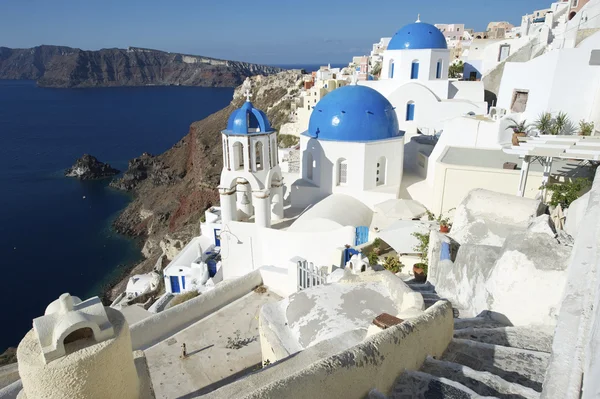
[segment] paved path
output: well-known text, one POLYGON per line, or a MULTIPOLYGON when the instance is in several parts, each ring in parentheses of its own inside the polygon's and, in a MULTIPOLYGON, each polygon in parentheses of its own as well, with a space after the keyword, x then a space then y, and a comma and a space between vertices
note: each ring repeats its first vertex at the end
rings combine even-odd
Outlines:
POLYGON ((150 371, 157 398, 177 398, 184 399, 198 396, 216 389, 258 368, 262 360, 259 338, 258 323, 259 310, 263 304, 279 300, 278 296, 268 291, 262 294, 253 292, 225 307, 208 317, 201 320, 170 338, 146 350, 150 371), (239 338, 248 341, 246 345, 238 349, 227 348, 228 339, 236 339, 236 331, 239 331, 239 338), (180 359, 182 342, 186 344, 188 356, 186 359, 180 359))

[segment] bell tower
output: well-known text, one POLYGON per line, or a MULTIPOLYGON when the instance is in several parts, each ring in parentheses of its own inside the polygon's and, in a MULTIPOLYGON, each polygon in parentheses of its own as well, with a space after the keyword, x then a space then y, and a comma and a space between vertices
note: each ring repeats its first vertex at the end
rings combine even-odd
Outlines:
POLYGON ((223 164, 219 189, 221 205, 221 217, 223 225, 231 221, 247 221, 254 217, 255 223, 262 227, 271 227, 271 220, 279 220, 283 218, 283 191, 282 176, 278 158, 277 143, 277 132, 271 127, 266 114, 252 105, 251 100, 251 81, 247 78, 243 86, 245 90, 246 100, 242 107, 234 111, 229 118, 227 128, 222 132, 223 164))

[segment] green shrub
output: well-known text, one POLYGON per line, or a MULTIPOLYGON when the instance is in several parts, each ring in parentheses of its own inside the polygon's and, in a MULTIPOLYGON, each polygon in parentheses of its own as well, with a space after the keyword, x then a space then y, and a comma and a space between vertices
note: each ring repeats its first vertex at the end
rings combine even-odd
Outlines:
POLYGON ((552 206, 557 206, 560 204, 563 209, 568 208, 572 202, 579 198, 584 193, 582 192, 591 186, 590 180, 583 178, 577 178, 566 182, 550 184, 546 185, 546 188, 552 192, 551 200, 547 203, 552 206))
POLYGON ((429 233, 420 233, 416 232, 411 234, 419 240, 418 244, 413 247, 413 250, 420 255, 421 262, 426 265, 428 265, 428 257, 429 243, 430 237, 429 233))
POLYGON ((370 265, 372 266, 378 264, 379 258, 378 254, 375 252, 373 251, 366 254, 366 255, 370 265))
POLYGON ((278 137, 278 146, 281 148, 290 148, 295 146, 298 145, 299 141, 299 137, 293 135, 285 134, 279 134, 278 137))
POLYGON ((197 291, 190 291, 185 293, 177 295, 171 302, 171 307, 176 306, 196 297, 200 295, 197 291))
POLYGON ((585 136, 589 136, 593 133, 594 129, 594 122, 586 122, 585 120, 581 120, 579 123, 579 135, 585 136))
POLYGON ((391 255, 386 257, 383 266, 385 269, 395 274, 400 272, 404 266, 399 260, 397 256, 391 256, 391 255))

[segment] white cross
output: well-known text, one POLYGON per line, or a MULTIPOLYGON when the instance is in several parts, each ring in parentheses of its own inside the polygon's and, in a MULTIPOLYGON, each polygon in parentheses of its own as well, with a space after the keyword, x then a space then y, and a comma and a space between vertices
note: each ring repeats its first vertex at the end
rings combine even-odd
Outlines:
POLYGON ((246 89, 246 92, 245 93, 247 102, 250 102, 250 97, 251 99, 252 95, 250 91, 250 89, 246 89))
POLYGON ((416 21, 417 23, 421 22, 420 18, 420 14, 418 14, 418 17, 416 21))

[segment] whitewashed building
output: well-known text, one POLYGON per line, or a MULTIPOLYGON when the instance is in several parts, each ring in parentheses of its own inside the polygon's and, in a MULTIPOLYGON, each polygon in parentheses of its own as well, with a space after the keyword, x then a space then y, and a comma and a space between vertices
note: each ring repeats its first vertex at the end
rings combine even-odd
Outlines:
POLYGON ((419 131, 432 134, 443 127, 444 121, 466 113, 485 114, 487 110, 487 104, 484 100, 484 90, 482 82, 470 82, 450 80, 448 76, 450 54, 445 37, 439 29, 432 25, 418 21, 400 29, 392 38, 383 56, 383 62, 380 80, 360 82, 360 84, 373 88, 385 96, 395 108, 400 128, 406 135, 406 142, 419 131))

